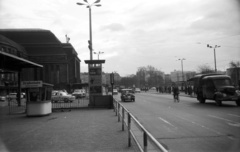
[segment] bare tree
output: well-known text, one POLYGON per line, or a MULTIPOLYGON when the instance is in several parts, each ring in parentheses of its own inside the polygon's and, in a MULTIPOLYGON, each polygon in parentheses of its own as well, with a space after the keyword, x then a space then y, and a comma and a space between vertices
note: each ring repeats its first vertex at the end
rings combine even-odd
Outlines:
POLYGON ((210 66, 206 65, 200 65, 199 67, 198 65, 198 70, 196 70, 200 73, 205 74, 210 73, 214 73, 215 72, 214 69, 213 70, 210 66))
POLYGON ((231 69, 232 67, 232 71, 231 75, 230 75, 236 85, 240 86, 240 61, 235 61, 237 62, 232 61, 229 63, 230 67, 231 69))

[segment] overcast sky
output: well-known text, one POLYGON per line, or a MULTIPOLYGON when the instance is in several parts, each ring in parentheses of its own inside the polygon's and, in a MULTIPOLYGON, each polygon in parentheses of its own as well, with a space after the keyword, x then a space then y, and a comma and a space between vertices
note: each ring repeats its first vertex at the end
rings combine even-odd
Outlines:
MULTIPOLYGON (((181 63, 178 59, 186 58, 183 62, 183 67, 184 71, 196 71, 198 66, 203 65, 208 65, 214 69, 214 53, 213 49, 207 48, 207 43, 213 46, 218 45, 222 47, 216 49, 217 67, 218 70, 224 70, 229 67, 229 61, 240 61, 240 0, 140 0, 101 0, 101 7, 92 7, 92 21, 93 43, 93 49, 97 52, 101 51, 100 58, 106 60, 103 70, 105 72, 111 72, 116 71, 122 76, 136 73, 138 67, 150 65, 168 74, 172 71, 177 70, 181 70, 181 63)), ((90 59, 88 46, 89 34, 89 10, 84 6, 76 5, 77 2, 83 2, 83 0, 0 0, 0 28, 37 28, 46 29, 52 31, 61 42, 66 43, 65 35, 67 34, 70 38, 70 42, 76 50, 81 61, 81 72, 88 72, 87 66, 84 61, 90 59)), ((93 54, 93 59, 97 59, 97 55, 93 54)), ((97 0, 87 0, 91 3, 97 0)))

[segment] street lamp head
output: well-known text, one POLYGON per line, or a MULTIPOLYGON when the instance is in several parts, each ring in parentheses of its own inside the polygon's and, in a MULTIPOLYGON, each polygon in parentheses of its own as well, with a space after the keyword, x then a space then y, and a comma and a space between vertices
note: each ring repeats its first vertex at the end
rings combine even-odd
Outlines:
POLYGON ((93 3, 98 3, 102 0, 97 0, 93 3))
POLYGON ((87 4, 81 3, 75 3, 78 5, 85 5, 87 4))
POLYGON ((98 5, 93 5, 99 7, 102 5, 100 4, 96 4, 98 5))

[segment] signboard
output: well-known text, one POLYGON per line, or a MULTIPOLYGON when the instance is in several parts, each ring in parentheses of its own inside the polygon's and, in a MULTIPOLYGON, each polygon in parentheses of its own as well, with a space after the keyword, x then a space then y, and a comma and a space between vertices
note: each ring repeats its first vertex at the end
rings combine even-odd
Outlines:
POLYGON ((101 75, 101 69, 99 68, 90 68, 89 71, 89 75, 101 75))
POLYGON ((21 84, 22 88, 38 88, 43 86, 43 85, 42 81, 21 81, 21 84))

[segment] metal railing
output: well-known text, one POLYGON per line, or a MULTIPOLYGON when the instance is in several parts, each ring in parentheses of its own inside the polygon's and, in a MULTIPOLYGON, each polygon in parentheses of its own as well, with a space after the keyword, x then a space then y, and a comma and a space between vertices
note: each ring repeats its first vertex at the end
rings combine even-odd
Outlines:
POLYGON ((118 121, 119 123, 121 119, 122 121, 122 131, 126 130, 125 129, 125 126, 127 126, 128 136, 128 146, 131 147, 132 145, 132 139, 134 140, 138 147, 140 151, 145 152, 149 151, 147 150, 154 151, 168 152, 150 133, 146 130, 132 114, 123 106, 120 102, 113 98, 113 105, 114 111, 118 117, 118 121))
POLYGON ((26 113, 26 101, 25 99, 21 99, 20 103, 18 103, 18 102, 15 98, 13 99, 7 99, 9 115, 14 114, 21 114, 26 113))
POLYGON ((79 98, 71 102, 57 101, 59 102, 52 102, 52 107, 53 111, 60 110, 68 110, 80 108, 88 107, 89 102, 89 98, 79 98))

